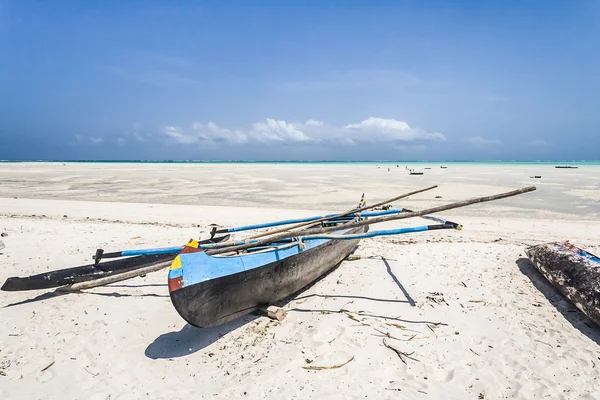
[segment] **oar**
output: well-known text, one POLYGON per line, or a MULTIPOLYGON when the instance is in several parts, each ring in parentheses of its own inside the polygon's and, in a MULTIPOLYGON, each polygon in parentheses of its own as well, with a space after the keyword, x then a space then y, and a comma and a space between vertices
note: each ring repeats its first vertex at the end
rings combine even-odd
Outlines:
POLYGON ((199 246, 200 248, 205 249, 207 254, 214 255, 234 251, 243 250, 251 247, 264 245, 275 242, 282 239, 305 235, 309 236, 318 234, 331 232, 384 222, 417 217, 426 216, 443 211, 454 209, 474 204, 492 201, 510 197, 537 190, 535 186, 532 186, 508 192, 490 196, 486 196, 458 202, 423 210, 416 212, 384 216, 378 218, 346 223, 340 226, 325 227, 293 232, 285 232, 277 234, 265 239, 246 240, 244 244, 237 245, 221 244, 199 246))
MULTIPOLYGON (((398 196, 372 205, 365 206, 358 208, 346 211, 335 216, 337 218, 360 212, 365 210, 370 209, 390 203, 409 196, 431 190, 439 186, 435 185, 427 188, 421 189, 398 196)), ((314 220, 297 224, 290 227, 284 228, 278 230, 266 232, 251 237, 250 239, 254 239, 266 236, 274 235, 285 232, 316 223, 329 220, 334 217, 324 217, 314 220)))
MULTIPOLYGON (((294 219, 284 220, 252 225, 238 227, 217 229, 215 228, 211 233, 211 235, 219 233, 228 233, 272 227, 277 226, 293 224, 303 222, 315 222, 318 220, 328 220, 340 218, 340 214, 328 214, 323 216, 316 216, 294 219)), ((395 214, 403 212, 403 209, 393 209, 389 210, 360 213, 362 217, 371 217, 395 214)), ((352 216, 354 213, 348 215, 352 216)))

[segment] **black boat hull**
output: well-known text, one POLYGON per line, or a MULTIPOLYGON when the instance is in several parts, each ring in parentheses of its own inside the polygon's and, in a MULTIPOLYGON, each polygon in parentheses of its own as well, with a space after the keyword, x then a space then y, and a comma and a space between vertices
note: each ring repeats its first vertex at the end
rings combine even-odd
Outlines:
MULTIPOLYGON (((301 290, 332 269, 347 257, 358 244, 359 239, 346 241, 331 240, 317 247, 301 252, 296 255, 243 272, 205 281, 170 292, 172 302, 179 314, 190 324, 201 328, 217 326, 233 320, 266 305, 279 301, 301 290)), ((368 231, 368 225, 351 230, 349 233, 360 233, 368 231)))
POLYGON ((526 249, 526 253, 540 273, 579 309, 600 326, 600 258, 595 256, 568 243, 548 243, 530 247, 526 249))
MULTIPOLYGON (((177 256, 178 252, 168 254, 135 256, 112 261, 102 262, 97 266, 92 264, 53 271, 26 277, 12 277, 7 279, 0 290, 5 291, 21 291, 47 289, 83 282, 94 280, 139 269, 149 267, 154 265, 172 260, 177 256)), ((228 240, 229 235, 219 237, 202 241, 199 243, 215 243, 228 240)))

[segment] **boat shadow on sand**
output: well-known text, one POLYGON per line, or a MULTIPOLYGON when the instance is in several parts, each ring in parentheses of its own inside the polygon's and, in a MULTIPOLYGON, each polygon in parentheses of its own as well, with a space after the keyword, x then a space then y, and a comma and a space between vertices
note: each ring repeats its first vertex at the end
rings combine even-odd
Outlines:
POLYGON ((527 258, 519 258, 516 263, 520 270, 532 283, 562 315, 570 324, 597 344, 600 345, 600 326, 597 325, 578 309, 536 269, 532 262, 527 258))
MULTIPOLYGON (((223 325, 211 328, 199 328, 186 324, 181 330, 162 334, 149 345, 145 352, 146 357, 153 359, 164 359, 184 357, 206 348, 224 336, 260 317, 256 314, 249 314, 223 325)), ((322 280, 326 278, 339 267, 340 263, 307 286, 295 293, 275 303, 278 307, 284 307, 292 302, 312 298, 338 298, 354 300, 359 299, 377 302, 396 303, 405 304, 414 307, 415 303, 404 287, 393 273, 387 259, 381 257, 388 273, 400 289, 405 299, 390 299, 353 295, 327 294, 318 293, 306 294, 306 292, 322 280)), ((407 320, 392 316, 377 315, 358 313, 357 315, 367 317, 417 324, 444 324, 440 322, 407 320)), ((295 312, 304 313, 329 314, 342 312, 346 310, 328 310, 317 308, 303 308, 293 307, 286 308, 286 312, 291 313, 295 312)))
POLYGON ((146 348, 145 353, 146 357, 153 359, 166 359, 184 357, 192 354, 203 349, 212 344, 222 337, 252 321, 260 316, 251 314, 225 324, 211 328, 197 328, 187 323, 180 331, 166 333, 161 335, 157 338, 146 348))
MULTIPOLYGON (((8 308, 47 300, 69 295, 89 295, 96 296, 119 297, 152 297, 169 298, 169 295, 154 293, 124 293, 117 291, 109 292, 91 291, 87 290, 78 292, 69 292, 57 290, 45 292, 35 297, 12 303, 6 305, 0 308, 8 308)), ((104 288, 132 288, 150 286, 160 286, 158 285, 108 285, 104 288)), ((167 285, 159 285, 163 287, 167 285)))

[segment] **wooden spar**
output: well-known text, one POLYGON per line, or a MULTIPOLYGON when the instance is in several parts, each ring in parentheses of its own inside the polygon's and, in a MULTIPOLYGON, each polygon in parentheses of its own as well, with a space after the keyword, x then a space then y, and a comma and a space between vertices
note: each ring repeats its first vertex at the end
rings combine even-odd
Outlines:
POLYGON ((331 219, 345 216, 356 213, 390 203, 397 200, 408 197, 412 195, 420 193, 431 190, 439 186, 435 185, 430 187, 429 187, 404 194, 372 205, 364 206, 359 208, 346 211, 342 213, 338 214, 334 217, 325 217, 312 221, 300 223, 289 227, 267 232, 250 237, 249 239, 256 239, 261 237, 274 235, 310 225, 320 222, 326 221, 331 219))
POLYGON ((532 186, 508 192, 490 196, 486 196, 458 202, 410 213, 403 213, 396 215, 385 216, 373 219, 346 223, 341 225, 293 232, 284 232, 264 239, 254 240, 248 240, 247 243, 233 246, 224 244, 218 244, 198 247, 205 249, 207 254, 212 255, 221 254, 227 252, 242 250, 252 247, 269 244, 278 240, 306 235, 307 236, 331 232, 384 222, 423 216, 475 204, 497 200, 518 195, 536 190, 536 186, 532 186), (223 248, 220 246, 228 246, 223 248))
POLYGON ((354 234, 321 234, 302 236, 298 236, 298 239, 304 241, 327 239, 325 240, 348 240, 363 239, 382 236, 387 236, 428 231, 428 230, 453 229, 461 230, 463 226, 455 223, 446 223, 437 225, 410 227, 385 230, 371 231, 366 233, 354 234))
MULTIPOLYGON (((216 234, 221 233, 229 233, 250 230, 266 228, 277 226, 294 224, 304 222, 315 222, 324 218, 331 219, 339 218, 339 214, 328 214, 326 215, 314 216, 310 217, 277 221, 266 223, 230 228, 224 228, 214 231, 216 234)), ((401 209, 393 209, 389 210, 362 213, 361 216, 368 217, 374 217, 376 216, 396 214, 404 211, 401 209)))
POLYGON ((57 288, 56 291, 73 292, 81 290, 105 285, 133 278, 142 275, 161 270, 170 266, 173 260, 169 260, 169 261, 144 268, 131 271, 102 278, 94 280, 77 283, 57 288))

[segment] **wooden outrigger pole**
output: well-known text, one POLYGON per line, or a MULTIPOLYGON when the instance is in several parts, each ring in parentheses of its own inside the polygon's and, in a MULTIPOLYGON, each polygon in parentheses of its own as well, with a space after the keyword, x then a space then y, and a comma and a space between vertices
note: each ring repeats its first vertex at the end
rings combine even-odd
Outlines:
POLYGON ((365 206, 358 208, 346 211, 342 213, 338 214, 333 217, 323 217, 319 219, 297 224, 290 227, 284 228, 278 230, 266 232, 251 237, 250 239, 254 239, 266 236, 276 235, 276 234, 292 230, 325 221, 346 216, 387 204, 407 197, 437 188, 439 186, 436 185, 429 187, 410 192, 372 205, 365 206))
POLYGON ((495 195, 481 197, 449 204, 415 212, 384 216, 378 218, 347 223, 343 225, 343 228, 336 226, 317 228, 302 231, 286 232, 274 235, 268 238, 255 240, 250 239, 239 243, 238 245, 219 244, 211 245, 202 245, 198 247, 204 249, 208 255, 213 255, 242 250, 257 246, 269 244, 279 240, 295 237, 309 236, 323 233, 327 233, 337 231, 341 229, 350 229, 366 225, 370 225, 378 223, 416 217, 426 216, 436 213, 475 204, 511 197, 536 190, 536 186, 531 186, 520 189, 495 195))
MULTIPOLYGON (((286 225, 301 223, 305 222, 314 223, 325 220, 334 220, 344 217, 339 214, 336 213, 324 215, 307 217, 303 218, 284 220, 271 222, 230 228, 226 228, 216 229, 216 227, 211 231, 211 235, 223 233, 231 233, 272 227, 286 225)), ((400 213, 406 211, 403 209, 392 209, 388 210, 361 213, 359 210, 361 216, 366 217, 373 217, 400 213)), ((358 213, 355 209, 354 213, 348 215, 348 217, 352 217, 358 213)))

